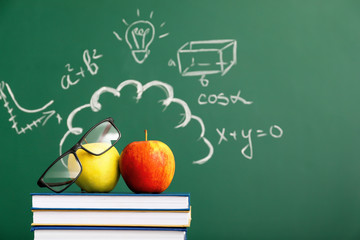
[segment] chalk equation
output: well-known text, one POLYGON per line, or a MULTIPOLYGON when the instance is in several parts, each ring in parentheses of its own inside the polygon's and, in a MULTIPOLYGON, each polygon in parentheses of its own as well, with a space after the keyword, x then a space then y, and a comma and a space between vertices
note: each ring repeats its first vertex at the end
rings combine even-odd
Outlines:
MULTIPOLYGON (((56 112, 55 110, 47 110, 54 102, 54 100, 49 101, 48 103, 41 107, 36 109, 28 109, 21 106, 16 99, 15 96, 8 83, 2 81, 0 84, 0 98, 4 103, 4 107, 7 111, 9 115, 9 120, 12 124, 11 128, 15 130, 18 135, 26 133, 29 129, 31 131, 35 128, 40 126, 44 126, 47 122, 56 112), (15 115, 16 110, 29 114, 38 114, 37 118, 28 123, 24 124, 24 126, 20 127, 17 120, 17 115, 15 115), (11 103, 15 105, 13 108, 11 105, 11 103), (9 102, 8 100, 8 96, 10 96, 9 102)), ((56 116, 59 124, 62 119, 58 113, 56 116)))
POLYGON ((97 74, 99 69, 98 65, 93 61, 100 58, 104 56, 102 54, 98 54, 96 49, 92 49, 92 55, 90 55, 90 53, 88 49, 86 49, 83 53, 83 61, 85 65, 83 69, 83 66, 79 67, 79 70, 75 70, 71 65, 72 64, 68 63, 65 66, 66 71, 67 69, 67 74, 64 74, 61 79, 61 88, 65 90, 72 86, 77 84, 80 80, 85 78, 85 71, 88 71, 91 75, 95 75, 97 74), (73 79, 72 81, 71 74, 75 74, 73 75, 73 79))
POLYGON ((283 135, 283 130, 280 126, 276 125, 272 125, 267 129, 266 130, 260 129, 255 130, 251 129, 245 130, 243 129, 239 132, 235 130, 231 131, 227 134, 225 128, 220 129, 216 128, 216 132, 217 132, 219 137, 218 144, 219 145, 230 140, 235 141, 241 141, 239 142, 245 141, 246 144, 241 150, 242 155, 246 158, 250 160, 253 159, 253 147, 252 138, 255 133, 255 137, 260 138, 264 137, 269 136, 273 138, 281 138, 283 135))
POLYGON ((231 102, 231 104, 235 104, 238 102, 240 102, 244 104, 245 105, 249 105, 253 103, 252 101, 249 101, 240 96, 241 92, 240 89, 235 96, 234 94, 228 95, 223 94, 225 93, 213 94, 207 94, 201 93, 198 98, 198 104, 201 105, 205 105, 209 104, 212 105, 216 104, 224 106, 228 106, 231 102))
MULTIPOLYGON (((132 55, 135 61, 140 64, 143 64, 148 57, 150 53, 149 47, 153 43, 155 36, 155 30, 154 24, 150 21, 153 17, 154 12, 152 11, 149 16, 148 21, 143 19, 134 21, 130 25, 124 18, 122 21, 125 25, 127 27, 125 33, 125 40, 129 47, 132 55)), ((112 32, 118 40, 121 41, 124 39, 115 31, 112 32)), ((166 33, 159 35, 159 39, 163 38, 169 35, 169 33, 166 33)), ((137 9, 137 17, 140 17, 140 11, 141 10, 137 9)), ((165 22, 160 24, 160 28, 165 27, 165 22)))
MULTIPOLYGON (((236 52, 237 50, 237 44, 236 40, 208 40, 204 41, 194 41, 186 42, 177 52, 177 62, 179 71, 182 76, 200 76, 200 81, 203 87, 208 86, 210 80, 206 79, 207 75, 219 74, 223 76, 236 64, 237 60, 236 52)), ((177 65, 171 59, 167 65, 171 66, 177 65)))

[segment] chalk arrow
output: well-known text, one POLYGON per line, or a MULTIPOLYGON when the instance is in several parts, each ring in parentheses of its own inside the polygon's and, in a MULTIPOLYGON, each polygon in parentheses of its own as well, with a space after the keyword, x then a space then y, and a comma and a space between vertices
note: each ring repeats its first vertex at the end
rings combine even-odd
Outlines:
POLYGON ((52 111, 43 112, 42 114, 44 115, 38 119, 41 121, 42 121, 42 126, 44 126, 49 119, 56 113, 55 110, 50 110, 52 111))

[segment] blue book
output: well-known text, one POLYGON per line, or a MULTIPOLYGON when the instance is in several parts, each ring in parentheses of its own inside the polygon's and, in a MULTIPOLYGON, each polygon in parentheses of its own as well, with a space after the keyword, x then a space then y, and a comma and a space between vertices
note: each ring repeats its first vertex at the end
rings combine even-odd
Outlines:
POLYGON ((62 227, 50 226, 40 226, 38 227, 32 227, 31 229, 34 233, 34 240, 46 240, 59 239, 74 240, 81 239, 104 240, 115 240, 119 239, 128 240, 156 240, 160 239, 167 240, 165 239, 178 240, 186 240, 187 230, 186 228, 162 228, 136 227, 72 227, 66 226, 62 227))
POLYGON ((32 210, 133 210, 142 211, 140 210, 149 211, 190 211, 190 193, 176 193, 154 194, 108 193, 32 193, 32 210))

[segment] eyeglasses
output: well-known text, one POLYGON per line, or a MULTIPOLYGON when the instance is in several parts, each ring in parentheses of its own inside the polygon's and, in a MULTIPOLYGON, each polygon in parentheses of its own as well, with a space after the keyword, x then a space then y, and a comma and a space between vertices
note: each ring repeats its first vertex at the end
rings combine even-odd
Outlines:
POLYGON ((121 133, 114 124, 114 120, 111 118, 107 118, 93 126, 90 130, 86 132, 84 136, 71 148, 55 160, 46 170, 39 179, 37 183, 39 187, 46 187, 55 192, 60 193, 72 185, 80 175, 82 171, 82 165, 76 153, 77 149, 82 149, 91 154, 98 156, 106 152, 116 144, 121 137, 121 133))

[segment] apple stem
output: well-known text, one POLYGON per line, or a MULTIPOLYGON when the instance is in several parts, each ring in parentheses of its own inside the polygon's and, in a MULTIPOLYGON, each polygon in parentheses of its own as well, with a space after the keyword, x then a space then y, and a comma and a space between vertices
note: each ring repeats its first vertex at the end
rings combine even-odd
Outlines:
POLYGON ((147 141, 147 130, 145 130, 145 141, 147 141))

